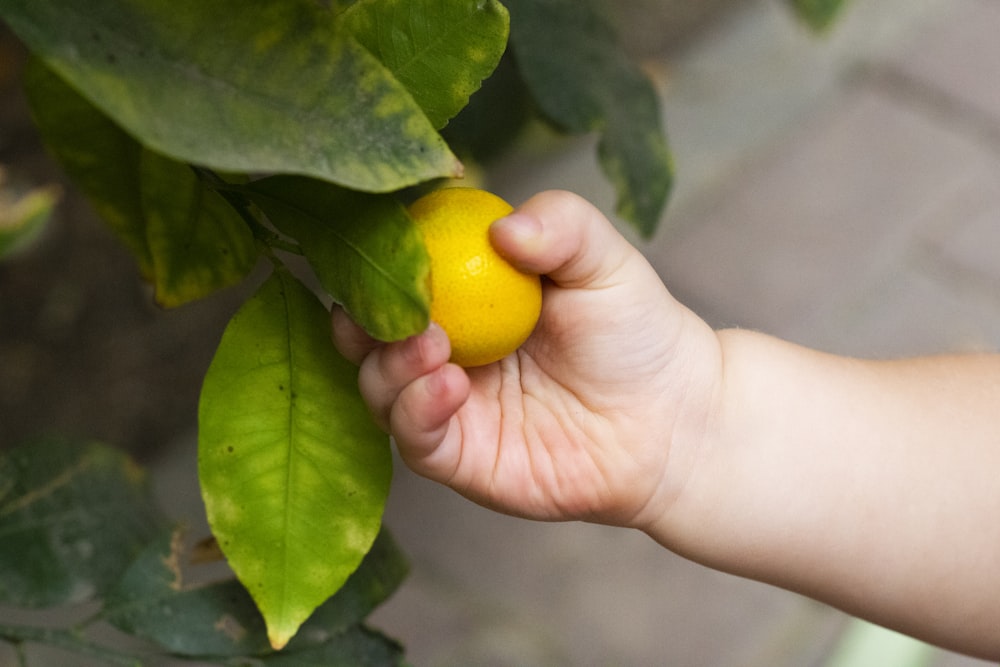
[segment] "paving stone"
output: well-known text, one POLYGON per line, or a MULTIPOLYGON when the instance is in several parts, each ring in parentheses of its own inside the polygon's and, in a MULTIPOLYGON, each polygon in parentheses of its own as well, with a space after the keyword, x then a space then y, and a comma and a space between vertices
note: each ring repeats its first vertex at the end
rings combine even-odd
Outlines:
POLYGON ((682 225, 688 232, 649 253, 670 288, 715 325, 758 328, 780 335, 790 335, 839 293, 865 290, 867 281, 879 277, 931 210, 978 175, 997 168, 991 154, 969 138, 873 88, 862 85, 846 92, 844 97, 792 133, 768 155, 744 163, 741 170, 732 174, 731 184, 682 225))
POLYGON ((1000 42, 997 38, 997 28, 1000 24, 1000 4, 992 0, 963 0, 955 4, 955 9, 945 18, 914 39, 908 48, 899 50, 892 60, 899 68, 914 78, 925 82, 954 99, 968 104, 1000 121, 1000 85, 996 76, 1000 69, 1000 42))
POLYGON ((982 282, 984 287, 994 290, 1000 286, 1000 210, 1000 182, 995 171, 983 174, 979 181, 973 183, 956 197, 930 222, 924 235, 928 244, 927 251, 943 264, 942 270, 948 270, 958 280, 982 282))
POLYGON ((771 667, 807 665, 828 648, 843 615, 786 591, 705 569, 670 553, 637 532, 578 523, 556 524, 535 523, 497 515, 469 503, 455 494, 399 468, 385 521, 413 561, 413 573, 400 591, 372 617, 373 623, 403 641, 414 664, 423 665, 700 665, 759 664, 771 667))

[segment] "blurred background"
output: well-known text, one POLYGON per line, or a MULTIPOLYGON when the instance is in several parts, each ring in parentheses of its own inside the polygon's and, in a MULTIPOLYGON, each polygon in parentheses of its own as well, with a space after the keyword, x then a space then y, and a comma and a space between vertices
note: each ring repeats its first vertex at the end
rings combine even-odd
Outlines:
MULTIPOLYGON (((612 5, 629 49, 646 64, 662 92, 664 121, 679 169, 676 189, 656 238, 640 245, 674 294, 714 325, 754 328, 829 351, 860 356, 892 356, 948 350, 996 349, 1000 344, 1000 82, 1000 4, 987 0, 855 0, 829 33, 820 37, 801 27, 780 0, 616 0, 612 5)), ((846 665, 843 646, 858 628, 841 613, 787 592, 714 572, 673 556, 639 533, 582 524, 539 524, 492 514, 398 467, 386 521, 413 562, 409 581, 373 618, 374 624, 404 642, 414 666, 589 665, 777 666, 846 665)), ((55 219, 36 246, 0 264, 0 447, 42 432, 66 433, 120 444, 153 469, 158 490, 172 515, 203 525, 195 472, 196 410, 200 382, 223 328, 253 284, 173 311, 153 307, 131 258, 68 185, 55 219)), ((538 190, 556 187, 578 191, 612 214, 615 197, 596 166, 593 139, 532 141, 530 137, 486 173, 486 185, 516 204, 538 190)), ((0 27, 0 160, 11 179, 30 185, 62 181, 38 143, 16 80, 23 53, 0 27)), ((907 665, 970 666, 986 663, 910 645, 907 665)))

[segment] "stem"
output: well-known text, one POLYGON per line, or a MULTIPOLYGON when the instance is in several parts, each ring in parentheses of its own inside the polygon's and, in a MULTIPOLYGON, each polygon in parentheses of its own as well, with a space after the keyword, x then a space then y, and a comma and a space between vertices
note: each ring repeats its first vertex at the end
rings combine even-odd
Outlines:
POLYGON ((141 658, 90 641, 77 632, 63 629, 0 625, 0 638, 15 646, 21 663, 26 664, 23 649, 24 643, 31 642, 44 644, 79 654, 88 655, 123 667, 142 667, 141 658))
POLYGON ((267 254, 272 249, 282 250, 300 256, 304 254, 301 248, 298 244, 286 240, 260 222, 251 210, 244 193, 244 187, 227 182, 214 172, 206 168, 191 166, 200 179, 224 198, 234 209, 247 225, 256 240, 263 245, 267 254))

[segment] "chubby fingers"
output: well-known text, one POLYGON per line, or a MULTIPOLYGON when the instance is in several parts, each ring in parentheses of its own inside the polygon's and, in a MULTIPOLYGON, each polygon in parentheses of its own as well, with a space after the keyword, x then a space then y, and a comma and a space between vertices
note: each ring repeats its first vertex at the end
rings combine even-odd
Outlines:
POLYGON ((360 365, 366 356, 376 348, 380 343, 367 334, 362 328, 353 321, 340 305, 334 304, 331 310, 331 335, 334 345, 343 356, 356 365, 360 365))
POLYGON ((432 324, 424 333, 402 341, 377 346, 362 360, 359 376, 359 388, 377 423, 395 437, 401 454, 409 461, 416 461, 431 454, 446 434, 450 418, 469 396, 469 379, 462 369, 448 362, 450 347, 447 336, 441 328, 432 324))
POLYGON ((492 243, 501 254, 524 271, 545 275, 559 286, 570 288, 583 288, 600 285, 611 279, 614 273, 638 253, 597 208, 580 196, 564 191, 547 191, 535 195, 506 217, 494 223, 490 231, 492 243))

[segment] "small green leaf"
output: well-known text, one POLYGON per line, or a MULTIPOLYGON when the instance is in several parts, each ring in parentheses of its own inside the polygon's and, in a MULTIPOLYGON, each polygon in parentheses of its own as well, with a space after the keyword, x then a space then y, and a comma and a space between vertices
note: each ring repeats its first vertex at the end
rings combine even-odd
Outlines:
POLYGON ((436 128, 441 128, 468 103, 469 97, 494 70, 506 48, 509 26, 507 10, 496 0, 361 0, 343 14, 346 24, 356 39, 381 61, 407 89, 436 128))
POLYGON ((347 190, 319 181, 302 177, 278 176, 257 181, 246 188, 246 194, 280 230, 298 241, 324 288, 375 338, 381 340, 399 340, 423 331, 429 324, 430 297, 428 280, 429 260, 420 234, 403 207, 388 195, 370 195, 347 190))
POLYGON ((47 147, 111 229, 135 256, 144 277, 151 280, 154 275, 154 265, 145 234, 145 222, 140 197, 139 170, 142 148, 138 143, 55 74, 37 58, 31 58, 25 68, 24 83, 33 118, 47 147))
POLYGON ((597 132, 601 134, 599 153, 601 165, 617 190, 619 213, 648 238, 655 231, 671 188, 673 177, 672 159, 662 130, 658 98, 648 77, 628 58, 608 20, 601 12, 597 0, 508 0, 511 16, 511 40, 521 73, 533 97, 545 114, 559 126, 572 133, 597 132))
POLYGON ((357 369, 337 354, 330 342, 328 315, 315 296, 284 270, 279 270, 244 304, 227 327, 203 384, 199 409, 199 472, 209 523, 233 570, 252 596, 267 622, 269 639, 276 649, 285 645, 315 608, 340 588, 370 548, 378 532, 391 477, 391 459, 387 439, 375 427, 357 391, 357 369))
POLYGON ((255 265, 258 255, 252 233, 237 213, 219 193, 205 185, 189 166, 146 150, 141 159, 141 193, 147 243, 154 267, 155 298, 164 307, 173 307, 208 296, 219 289, 235 285, 243 279, 255 265))
MULTIPOLYGON (((186 578, 198 579, 196 568, 188 568, 182 529, 174 529, 165 533, 140 556, 105 599, 102 618, 124 632, 154 642, 172 654, 201 658, 264 654, 270 652, 264 620, 246 589, 235 578, 207 583, 191 583, 186 578)), ((317 609, 285 651, 303 650, 325 643, 361 621, 396 589, 406 574, 406 563, 389 535, 382 532, 360 566, 334 596, 317 609)))
POLYGON ((84 600, 109 588, 165 523, 154 503, 146 477, 123 453, 103 445, 51 439, 31 442, 0 455, 0 602, 29 607, 42 607, 84 600))
POLYGON ((800 18, 815 31, 822 31, 828 28, 846 4, 846 0, 787 0, 800 18))
POLYGON ((0 13, 18 36, 58 74, 145 146, 178 160, 225 171, 300 173, 367 191, 390 191, 433 178, 461 174, 461 166, 402 84, 340 25, 334 14, 310 0, 256 3, 251 11, 239 0, 96 0, 84 4, 71 0, 2 0, 0 13))
POLYGON ((18 190, 6 182, 5 172, 0 168, 0 259, 28 246, 37 238, 45 227, 60 197, 61 191, 57 186, 36 187, 25 191, 18 190))

